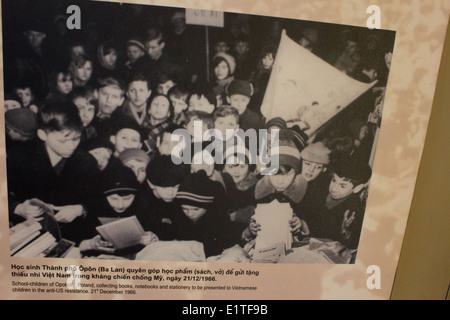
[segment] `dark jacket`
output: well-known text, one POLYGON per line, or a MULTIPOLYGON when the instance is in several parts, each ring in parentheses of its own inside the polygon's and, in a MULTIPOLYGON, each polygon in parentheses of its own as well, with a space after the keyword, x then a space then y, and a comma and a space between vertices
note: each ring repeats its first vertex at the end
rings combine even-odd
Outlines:
MULTIPOLYGON (((47 203, 57 206, 75 205, 82 204, 88 211, 92 205, 92 201, 99 192, 97 185, 99 172, 95 159, 87 153, 79 148, 75 150, 71 157, 67 158, 63 168, 59 175, 57 174, 52 166, 44 142, 38 141, 26 151, 22 149, 14 150, 9 150, 7 155, 8 181, 8 187, 9 199, 14 202, 10 204, 10 212, 13 212, 17 204, 21 203, 28 199, 37 198, 47 203)), ((60 225, 63 238, 75 241, 79 240, 78 234, 83 218, 76 218, 72 223, 60 225)))

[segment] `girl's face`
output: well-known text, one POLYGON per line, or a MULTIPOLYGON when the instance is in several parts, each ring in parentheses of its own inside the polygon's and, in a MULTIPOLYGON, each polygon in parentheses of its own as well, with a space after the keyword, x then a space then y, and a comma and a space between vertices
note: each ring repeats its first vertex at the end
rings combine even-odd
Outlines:
POLYGON ((95 107, 89 100, 84 97, 77 97, 77 98, 73 100, 74 104, 78 107, 80 117, 82 121, 84 127, 87 127, 92 121, 95 115, 95 107))
POLYGON ((135 198, 135 194, 131 194, 123 196, 116 194, 111 195, 107 196, 107 200, 109 204, 113 209, 114 211, 118 213, 122 213, 126 211, 132 204, 135 198))
POLYGON ((274 59, 272 54, 270 53, 263 58, 262 59, 262 65, 265 70, 267 70, 271 69, 274 63, 274 59))
POLYGON ((63 94, 67 94, 71 92, 73 87, 73 85, 72 76, 69 74, 60 73, 57 75, 56 88, 59 92, 63 94))
POLYGON ((231 176, 236 184, 240 182, 245 179, 249 172, 249 165, 247 164, 238 164, 238 159, 235 157, 233 162, 237 164, 226 164, 224 167, 223 171, 231 175, 231 176))
POLYGON ((150 105, 149 114, 153 119, 158 120, 164 120, 168 118, 170 113, 170 103, 168 99, 164 96, 156 96, 152 101, 150 105))
POLYGON ((128 58, 130 61, 130 62, 134 63, 134 62, 145 54, 145 52, 140 49, 140 48, 136 46, 130 45, 129 47, 128 45, 127 51, 126 53, 128 58))
POLYGON ((79 81, 86 82, 91 78, 93 70, 92 64, 90 61, 86 61, 84 65, 76 69, 75 70, 75 76, 79 81))
POLYGON ((229 75, 229 69, 228 65, 225 61, 221 61, 214 69, 214 70, 217 80, 222 80, 226 79, 229 75))
POLYGON ((280 174, 280 173, 273 175, 269 175, 269 181, 274 188, 279 192, 285 191, 293 182, 296 176, 295 171, 294 169, 291 169, 288 173, 284 174, 280 174))
POLYGON ((114 68, 116 64, 118 58, 117 53, 115 50, 110 50, 112 51, 103 56, 106 67, 110 68, 114 68))
POLYGON ((183 205, 181 206, 184 213, 189 219, 195 223, 206 213, 206 209, 193 206, 189 205, 183 205))

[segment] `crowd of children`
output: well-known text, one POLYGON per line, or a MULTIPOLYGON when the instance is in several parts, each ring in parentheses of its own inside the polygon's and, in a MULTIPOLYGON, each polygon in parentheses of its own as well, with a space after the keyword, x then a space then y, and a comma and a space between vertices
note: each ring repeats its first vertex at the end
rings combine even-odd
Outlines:
MULTIPOLYGON (((84 36, 70 37, 71 31, 58 32, 56 25, 62 18, 55 19, 54 31, 41 21, 23 26, 20 34, 25 37, 14 46, 5 45, 5 114, 10 225, 42 215, 43 209, 30 200, 38 199, 52 206, 64 238, 74 241, 84 254, 114 253, 112 246, 99 236, 95 228, 108 218, 137 217, 145 232, 141 240, 141 247, 155 241, 194 240, 203 243, 206 256, 214 256, 235 245, 243 246, 256 237, 261 228, 253 216, 259 204, 273 201, 288 202, 292 208, 291 231, 296 240, 311 237, 331 239, 353 249, 357 249, 365 210, 365 191, 371 176, 370 158, 376 129, 379 124, 381 99, 379 91, 372 90, 353 103, 352 111, 333 123, 311 142, 298 126, 291 127, 283 118, 265 119, 260 109, 277 51, 279 32, 276 21, 260 19, 268 26, 266 42, 252 41, 259 32, 247 19, 232 21, 226 33, 214 34, 209 78, 205 77, 206 60, 191 39, 199 39, 198 30, 186 25, 184 11, 166 8, 164 12, 170 19, 156 19, 157 13, 148 16, 157 21, 148 26, 143 18, 144 12, 163 12, 148 6, 137 6, 126 21, 128 34, 121 33, 100 37, 90 28, 86 27, 84 36), (202 121, 202 132, 214 128, 225 134, 227 129, 279 130, 279 169, 275 175, 261 175, 261 166, 253 161, 251 153, 230 152, 222 164, 174 163, 172 134, 179 129, 186 129, 194 137, 194 121, 202 121)), ((382 89, 388 71, 381 39, 374 36, 375 45, 365 47, 364 36, 352 38, 353 33, 342 27, 336 27, 343 44, 324 51, 320 26, 307 26, 297 23, 301 30, 297 42, 318 56, 325 51, 335 53, 334 66, 356 79, 378 79, 382 89)), ((192 150, 200 150, 204 159, 214 157, 201 141, 192 139, 192 150)))

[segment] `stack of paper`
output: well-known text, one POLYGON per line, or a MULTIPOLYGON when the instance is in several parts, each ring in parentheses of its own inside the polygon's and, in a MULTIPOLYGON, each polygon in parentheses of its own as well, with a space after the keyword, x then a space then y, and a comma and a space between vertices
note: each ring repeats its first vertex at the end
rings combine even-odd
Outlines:
POLYGON ((277 262, 281 257, 285 255, 286 250, 290 250, 292 245, 292 235, 290 231, 290 227, 289 222, 292 218, 293 213, 289 203, 281 203, 275 200, 268 204, 258 204, 255 210, 254 218, 261 227, 261 231, 259 231, 256 240, 253 258, 253 262, 267 262, 272 263, 277 262))
POLYGON ((30 219, 22 223, 18 224, 13 227, 9 229, 10 241, 10 250, 12 256, 14 254, 35 238, 40 235, 40 230, 43 228, 39 222, 30 219))
POLYGON ((13 256, 18 257, 44 257, 47 250, 53 247, 57 244, 56 240, 48 231, 39 237, 30 244, 18 252, 13 256))

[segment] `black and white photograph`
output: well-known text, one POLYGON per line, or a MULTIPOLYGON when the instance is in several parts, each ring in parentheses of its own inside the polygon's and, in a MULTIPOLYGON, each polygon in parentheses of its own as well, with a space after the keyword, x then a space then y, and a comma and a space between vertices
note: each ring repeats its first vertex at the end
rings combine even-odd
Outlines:
POLYGON ((395 31, 329 23, 246 14, 149 5, 80 0, 2 0, 4 104, 10 253, 12 257, 163 261, 302 264, 354 264, 357 259, 383 111, 383 106, 394 51, 395 31))

